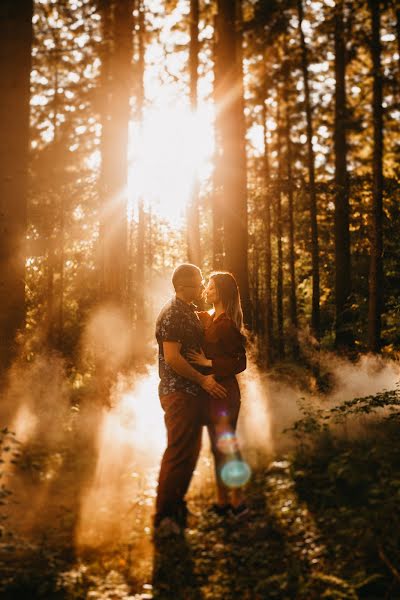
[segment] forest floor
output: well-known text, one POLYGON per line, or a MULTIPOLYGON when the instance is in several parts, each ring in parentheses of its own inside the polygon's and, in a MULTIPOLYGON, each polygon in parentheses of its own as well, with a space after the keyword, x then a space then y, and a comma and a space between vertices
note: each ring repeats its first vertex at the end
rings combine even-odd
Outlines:
POLYGON ((0 529, 0 598, 7 600, 96 600, 193 600, 263 600, 364 599, 369 600, 400 599, 400 442, 397 418, 367 418, 358 436, 340 435, 328 428, 318 412, 305 414, 295 425, 296 442, 289 451, 249 459, 254 471, 246 490, 250 513, 242 519, 216 517, 208 510, 213 498, 212 465, 207 447, 202 453, 189 496, 190 520, 184 536, 153 541, 152 518, 158 462, 144 463, 140 455, 136 455, 138 469, 132 473, 132 462, 118 472, 118 488, 113 496, 108 487, 97 487, 97 495, 81 494, 88 490, 94 478, 92 467, 94 445, 83 439, 48 450, 37 443, 24 450, 21 481, 15 483, 12 497, 3 495, 5 521, 0 529), (124 497, 124 503, 114 501, 117 496, 124 497))

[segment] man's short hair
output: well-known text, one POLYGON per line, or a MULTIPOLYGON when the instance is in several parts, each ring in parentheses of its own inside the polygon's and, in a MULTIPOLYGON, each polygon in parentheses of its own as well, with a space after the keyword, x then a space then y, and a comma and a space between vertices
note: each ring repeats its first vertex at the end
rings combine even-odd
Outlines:
POLYGON ((194 275, 199 274, 201 277, 201 270, 195 265, 188 263, 184 263, 175 268, 172 277, 172 283, 174 287, 175 292, 179 286, 183 285, 189 281, 194 275))

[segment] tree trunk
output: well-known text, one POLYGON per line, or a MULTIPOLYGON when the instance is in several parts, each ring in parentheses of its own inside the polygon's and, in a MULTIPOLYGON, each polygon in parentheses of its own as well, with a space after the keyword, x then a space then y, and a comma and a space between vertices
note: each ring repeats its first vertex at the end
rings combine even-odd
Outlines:
POLYGON ((136 265, 135 261, 136 257, 136 247, 137 225, 134 219, 131 219, 128 229, 128 259, 129 263, 127 275, 128 303, 128 315, 130 324, 136 322, 136 265))
POLYGON ((216 109, 220 111, 222 158, 222 185, 224 204, 224 224, 225 268, 235 274, 241 293, 245 320, 248 324, 251 317, 248 275, 248 242, 247 219, 247 188, 243 89, 242 56, 241 48, 242 44, 241 23, 241 2, 230 0, 218 0, 217 41, 217 51, 221 67, 216 70, 219 80, 215 82, 217 87, 219 104, 216 109))
POLYGON ((396 22, 397 42, 398 63, 398 70, 400 74, 400 0, 396 0, 396 22))
POLYGON ((137 244, 136 253, 135 293, 136 299, 136 332, 142 336, 145 328, 146 315, 147 311, 145 305, 145 226, 146 228, 144 205, 142 198, 139 202, 138 213, 137 244))
POLYGON ((104 46, 102 54, 103 111, 102 120, 102 144, 101 188, 102 202, 101 229, 103 252, 103 297, 122 306, 127 306, 127 153, 132 73, 132 53, 133 5, 132 0, 120 0, 113 2, 102 0, 104 46))
MULTIPOLYGON (((138 204, 138 217, 137 236, 135 286, 136 308, 136 332, 138 336, 143 337, 145 330, 145 325, 147 317, 147 308, 145 304, 146 291, 145 276, 145 231, 146 225, 144 205, 144 199, 140 198, 138 204)), ((137 66, 137 72, 136 117, 142 129, 144 104, 145 100, 144 75, 145 75, 145 10, 143 0, 137 0, 136 6, 138 15, 137 22, 137 51, 138 55, 137 66)))
POLYGON ((315 180, 315 160, 313 147, 312 143, 313 133, 312 112, 309 86, 308 67, 308 52, 304 34, 302 29, 302 25, 304 17, 302 0, 297 0, 298 18, 298 22, 301 50, 301 67, 303 79, 305 101, 307 149, 308 164, 309 186, 310 217, 311 223, 311 247, 312 269, 312 303, 311 326, 313 334, 319 341, 320 333, 320 290, 319 267, 319 248, 317 214, 317 202, 315 180))
MULTIPOLYGON (((190 102, 192 115, 195 119, 197 111, 197 94, 199 54, 199 0, 190 0, 190 34, 189 57, 190 87, 190 102)), ((199 210, 199 186, 198 173, 195 171, 193 175, 192 191, 188 209, 187 225, 188 245, 188 256, 189 262, 197 265, 201 265, 200 235, 199 210)))
POLYGON ((58 90, 59 84, 58 61, 58 41, 55 37, 55 48, 53 52, 54 60, 54 95, 52 105, 52 114, 53 137, 51 145, 51 180, 49 188, 52 194, 52 201, 50 206, 48 238, 47 265, 47 278, 46 301, 47 306, 46 323, 46 332, 47 342, 51 347, 55 347, 56 343, 56 329, 55 316, 56 292, 54 282, 56 271, 57 260, 56 260, 58 236, 56 224, 59 216, 58 212, 59 196, 55 189, 57 178, 57 168, 59 156, 59 142, 57 116, 59 108, 59 97, 58 90))
POLYGON ((224 263, 224 245, 222 187, 222 170, 223 166, 221 140, 221 117, 218 108, 220 103, 219 92, 217 85, 222 78, 223 74, 223 66, 218 52, 217 35, 217 31, 219 31, 218 19, 222 18, 217 15, 214 18, 214 45, 213 49, 214 57, 214 79, 215 83, 213 91, 214 101, 214 106, 216 107, 215 126, 215 143, 214 162, 213 185, 212 211, 213 227, 213 255, 212 262, 214 271, 223 269, 224 263))
MULTIPOLYGON (((153 224, 153 218, 152 209, 150 205, 149 207, 147 217, 147 228, 146 226, 147 233, 146 242, 147 240, 146 248, 147 252, 145 253, 146 261, 147 268, 151 279, 155 268, 154 263, 154 253, 157 246, 156 240, 157 239, 153 240, 154 235, 153 224)), ((148 294, 148 315, 154 315, 154 303, 155 299, 154 294, 148 294)))
POLYGON ((197 102, 198 98, 197 91, 198 80, 199 48, 199 0, 190 0, 190 34, 189 57, 190 87, 190 104, 193 112, 197 111, 197 102))
POLYGON ((260 289, 259 272, 260 268, 259 261, 259 251, 256 245, 253 250, 252 278, 251 286, 252 292, 252 328, 261 338, 262 329, 263 325, 262 320, 262 315, 260 309, 260 289))
POLYGON ((380 10, 379 1, 371 0, 369 1, 372 26, 371 49, 373 68, 373 137, 374 141, 373 154, 373 176, 371 222, 371 237, 369 283, 368 335, 368 346, 370 351, 379 352, 381 343, 381 316, 383 308, 383 262, 382 258, 383 246, 382 220, 383 214, 383 123, 382 90, 381 46, 380 35, 380 10))
POLYGON ((52 203, 56 218, 52 222, 50 234, 52 237, 49 251, 48 280, 48 341, 52 347, 62 350, 64 338, 63 334, 64 326, 64 272, 65 250, 65 202, 63 194, 58 192, 63 173, 63 166, 62 153, 64 149, 59 134, 59 126, 57 118, 60 104, 59 87, 59 62, 61 58, 61 54, 58 31, 53 32, 54 48, 52 52, 54 59, 54 82, 53 117, 53 139, 51 144, 52 154, 50 189, 53 197, 52 203), (55 286, 54 275, 58 275, 58 281, 55 286))
POLYGON ((29 110, 33 4, 32 0, 3 0, 0 4, 0 78, 2 90, 0 97, 0 124, 1 128, 0 147, 0 329, 0 372, 8 367, 16 351, 16 334, 24 328, 25 314, 25 267, 26 251, 25 247, 27 216, 27 187, 29 144, 29 110))
POLYGON ((55 265, 56 261, 55 254, 55 246, 56 244, 54 230, 50 230, 47 242, 46 280, 47 284, 46 289, 46 322, 45 326, 47 341, 52 347, 54 343, 54 319, 55 297, 54 285, 55 265))
POLYGON ((112 16, 112 9, 111 0, 98 0, 99 11, 101 15, 101 28, 102 42, 100 48, 101 67, 99 81, 99 86, 101 91, 100 100, 101 137, 100 141, 101 163, 98 185, 99 203, 99 275, 99 296, 103 301, 106 297, 106 259, 108 252, 108 216, 110 199, 109 188, 109 173, 111 166, 110 152, 112 140, 111 106, 112 102, 111 65, 111 58, 112 38, 111 34, 112 16))
POLYGON ((396 22, 396 30, 397 52, 398 57, 397 62, 397 74, 396 97, 394 100, 395 104, 400 105, 400 0, 394 0, 394 6, 396 22))
POLYGON ((281 136, 280 99, 278 97, 277 123, 278 139, 277 148, 278 170, 278 188, 276 192, 276 225, 277 247, 277 294, 276 298, 277 304, 278 346, 278 355, 281 360, 284 356, 285 352, 284 341, 283 312, 283 259, 282 236, 282 168, 281 145, 282 141, 281 136))
MULTIPOLYGON (((298 329, 297 306, 296 283, 295 247, 294 220, 294 187, 292 171, 292 153, 291 130, 290 112, 289 103, 289 80, 290 66, 288 58, 286 58, 284 68, 283 97, 285 112, 286 161, 287 181, 288 211, 289 239, 289 267, 290 279, 289 308, 290 326, 291 330, 290 334, 292 345, 293 354, 296 359, 299 354, 299 350, 297 330, 298 329)), ((288 50, 286 36, 284 42, 284 48, 285 56, 288 57, 288 50)))
POLYGON ((353 338, 351 327, 349 300, 351 289, 350 238, 349 223, 349 197, 347 167, 346 114, 346 84, 345 80, 346 58, 343 15, 344 5, 344 0, 336 0, 335 11, 335 75, 336 81, 335 92, 335 124, 334 137, 335 159, 335 290, 335 308, 336 312, 335 333, 335 344, 338 349, 351 346, 353 338))
MULTIPOLYGON (((266 103, 264 100, 262 113, 263 117, 264 160, 265 196, 264 206, 265 222, 264 220, 265 232, 265 363, 268 369, 272 363, 273 347, 273 318, 272 295, 272 261, 271 238, 271 184, 268 143, 267 116, 267 110, 266 103)), ((268 87, 265 81, 265 89, 268 87)))
POLYGON ((59 272, 59 293, 58 304, 57 327, 57 332, 56 336, 57 340, 57 347, 62 351, 64 348, 64 299, 65 271, 64 267, 65 261, 65 204, 63 196, 60 197, 60 220, 58 270, 59 272))

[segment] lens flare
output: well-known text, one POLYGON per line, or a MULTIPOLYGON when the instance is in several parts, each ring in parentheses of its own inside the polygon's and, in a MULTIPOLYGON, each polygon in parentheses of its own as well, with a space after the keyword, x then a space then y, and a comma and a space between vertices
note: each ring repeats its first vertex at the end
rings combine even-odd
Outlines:
POLYGON ((235 459, 228 462, 224 465, 221 471, 221 478, 224 483, 227 487, 234 488, 238 488, 243 486, 250 480, 251 470, 248 464, 244 461, 235 459))
POLYGON ((223 432, 218 438, 217 443, 217 447, 219 451, 225 454, 232 454, 238 451, 238 443, 235 434, 231 432, 223 432))

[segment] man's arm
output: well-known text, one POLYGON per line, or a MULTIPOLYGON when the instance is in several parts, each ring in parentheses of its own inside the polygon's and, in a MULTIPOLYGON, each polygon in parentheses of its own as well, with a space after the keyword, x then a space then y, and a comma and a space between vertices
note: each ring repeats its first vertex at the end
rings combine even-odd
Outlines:
POLYGON ((164 357, 167 364, 177 373, 183 377, 198 384, 207 392, 214 397, 219 398, 224 398, 227 394, 226 389, 216 381, 212 375, 204 375, 193 368, 185 358, 180 354, 181 344, 182 343, 170 341, 163 341, 163 347, 164 357))

